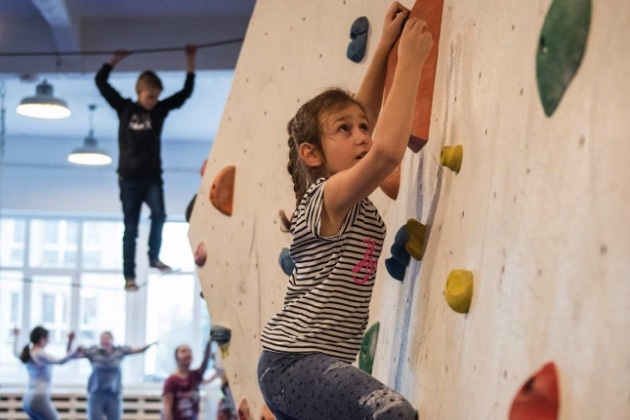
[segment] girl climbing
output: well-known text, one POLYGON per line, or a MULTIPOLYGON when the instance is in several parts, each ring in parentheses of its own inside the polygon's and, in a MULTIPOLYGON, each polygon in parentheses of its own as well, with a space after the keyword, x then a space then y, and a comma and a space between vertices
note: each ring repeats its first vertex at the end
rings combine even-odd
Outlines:
POLYGON ((20 330, 15 327, 13 331, 15 337, 14 346, 14 353, 26 366, 29 376, 29 382, 27 391, 23 398, 23 408, 31 420, 58 420, 59 416, 51 401, 51 383, 52 365, 57 364, 63 364, 76 357, 76 353, 71 353, 70 350, 74 337, 74 333, 68 334, 68 343, 67 348, 68 354, 63 358, 59 359, 47 353, 45 348, 49 340, 48 338, 49 334, 45 327, 37 326, 30 333, 30 339, 31 347, 29 344, 25 345, 22 351, 18 353, 18 338, 20 330))
POLYGON ((265 402, 278 419, 318 419, 333 418, 356 419, 412 419, 418 416, 412 405, 400 395, 368 374, 351 365, 359 350, 362 336, 368 321, 369 306, 379 257, 385 235, 385 226, 377 210, 368 197, 402 161, 411 130, 415 101, 422 67, 433 44, 433 39, 424 22, 409 17, 409 11, 398 3, 393 3, 386 13, 382 34, 358 93, 353 97, 339 89, 327 90, 303 105, 288 125, 290 151, 288 169, 293 179, 297 207, 290 221, 284 216, 285 225, 294 238, 289 252, 296 266, 290 277, 283 309, 268 322, 261 336, 263 348, 258 367, 258 380, 265 402), (388 56, 399 36, 397 68, 389 95, 380 112, 388 56))

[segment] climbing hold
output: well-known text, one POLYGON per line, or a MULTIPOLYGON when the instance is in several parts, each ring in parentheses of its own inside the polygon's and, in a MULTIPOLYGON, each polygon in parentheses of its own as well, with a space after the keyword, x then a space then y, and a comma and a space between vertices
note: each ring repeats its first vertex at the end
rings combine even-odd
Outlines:
POLYGON ((187 223, 189 222, 193 211, 196 198, 197 195, 195 194, 192 198, 187 207, 185 211, 185 219, 187 223))
POLYGON ((390 250, 393 258, 397 260, 405 266, 409 265, 410 259, 410 255, 406 247, 409 240, 408 228, 404 224, 397 232, 396 234, 390 250))
POLYGON ((235 175, 235 166, 231 165, 224 168, 216 175, 210 193, 210 200, 213 206, 222 213, 231 216, 233 209, 233 198, 235 175))
POLYGON ((409 218, 406 225, 406 230, 408 234, 408 240, 405 247, 410 256, 417 260, 421 260, 424 249, 424 243, 426 232, 426 226, 413 218, 409 218))
POLYGON ((400 185, 400 181, 401 165, 399 165, 380 185, 381 190, 390 198, 393 200, 396 200, 398 195, 400 185))
POLYGON ((347 58, 354 62, 359 63, 364 58, 366 49, 369 26, 368 18, 364 16, 355 20, 351 27, 350 36, 352 40, 348 46, 347 51, 347 58))
POLYGON ((239 420, 254 420, 254 419, 251 413, 251 408, 250 410, 249 404, 246 398, 243 398, 240 403, 238 409, 238 416, 239 420))
POLYGON ((459 313, 468 313, 472 298, 473 290, 473 271, 459 269, 451 271, 448 277, 444 294, 446 300, 449 306, 455 311, 459 313))
POLYGON ((263 404, 261 408, 260 413, 258 417, 261 420, 275 420, 275 416, 273 414, 269 409, 266 404, 263 403, 263 404))
MULTIPOLYGON (((427 143, 429 134, 436 72, 437 68, 438 50, 441 28, 443 5, 443 0, 435 0, 427 1, 417 0, 412 8, 409 16, 427 22, 427 27, 433 37, 434 44, 423 65, 420 82, 417 93, 414 119, 408 145, 411 150, 416 153, 427 143)), ((384 97, 387 97, 393 81, 398 59, 398 43, 392 49, 388 61, 384 93, 384 97)))
POLYGON ((403 281, 406 270, 406 265, 404 264, 394 257, 390 257, 385 260, 386 269, 390 275, 396 280, 403 281))
POLYGON ((509 420, 556 420, 558 416, 559 404, 559 395, 557 375, 557 371, 554 362, 549 362, 525 382, 513 400, 509 415, 509 420))
POLYGON ((545 19, 540 35, 536 58, 536 74, 539 93, 545 114, 549 117, 554 113, 559 103, 581 64, 585 49, 589 31, 591 12, 591 0, 553 0, 545 19))
POLYGON ((207 258, 207 252, 205 244, 201 241, 197 246, 194 255, 194 261, 197 266, 202 267, 205 265, 207 258))
POLYGON ((458 173, 460 169, 462 161, 463 155, 463 145, 457 145, 455 146, 445 146, 442 148, 440 160, 442 165, 447 167, 456 173, 458 173))
POLYGON ((378 338, 380 323, 376 322, 364 333, 358 359, 358 364, 360 369, 370 374, 372 373, 374 359, 378 338))
POLYGON ((295 265, 292 259, 288 248, 282 248, 281 252, 279 256, 279 263, 282 270, 286 275, 291 275, 295 267, 295 265))
POLYGON ((201 167, 200 168, 200 175, 203 177, 207 165, 208 159, 205 159, 203 162, 201 167))
POLYGON ((212 327, 211 326, 210 337, 212 341, 216 341, 221 351, 222 358, 226 358, 229 354, 228 351, 231 338, 231 331, 229 328, 217 325, 212 327))

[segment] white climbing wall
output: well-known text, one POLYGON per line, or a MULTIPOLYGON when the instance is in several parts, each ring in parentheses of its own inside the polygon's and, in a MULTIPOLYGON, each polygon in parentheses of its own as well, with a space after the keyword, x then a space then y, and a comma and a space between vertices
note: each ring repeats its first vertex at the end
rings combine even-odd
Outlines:
MULTIPOLYGON (((546 362, 553 361, 558 369, 561 419, 630 419, 630 161, 630 35, 630 3, 612 0, 593 1, 591 28, 583 63, 554 115, 546 118, 537 95, 535 57, 540 30, 551 1, 509 2, 445 0, 429 143, 419 155, 408 151, 403 163, 400 194, 395 203, 377 191, 373 196, 389 228, 372 304, 372 321, 382 322, 373 374, 406 395, 427 419, 506 419, 512 399, 523 382, 546 362), (410 216, 430 225, 427 247, 422 263, 412 262, 402 283, 391 278, 383 266, 394 234, 410 216), (441 296, 449 271, 458 267, 474 271, 475 292, 468 316, 454 313, 441 296), (459 175, 438 165, 441 146, 463 144, 465 157, 459 175)), ((367 63, 355 64, 345 58, 350 26, 357 17, 367 16, 371 26, 367 60, 371 57, 389 1, 333 0, 258 0, 236 70, 234 83, 200 189, 189 233, 192 249, 204 241, 209 257, 199 273, 213 323, 232 328, 232 342, 225 363, 237 404, 245 396, 257 414, 262 402, 255 379, 260 330, 281 306, 287 281, 276 259, 290 237, 279 230, 278 209, 293 210, 292 188, 286 170, 286 124, 303 102, 332 84, 356 90, 367 63), (208 197, 214 176, 226 165, 236 165, 234 212, 229 218, 211 206, 208 197)))

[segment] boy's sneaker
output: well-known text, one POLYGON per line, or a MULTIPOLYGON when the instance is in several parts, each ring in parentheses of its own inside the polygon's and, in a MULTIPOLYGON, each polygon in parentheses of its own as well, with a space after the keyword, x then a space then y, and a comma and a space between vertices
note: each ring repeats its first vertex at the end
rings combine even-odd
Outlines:
POLYGON ((125 291, 130 292, 136 291, 139 289, 138 285, 137 285, 134 277, 126 277, 125 280, 125 288, 124 286, 125 291))
POLYGON ((158 259, 154 260, 151 260, 149 264, 151 268, 155 268, 159 270, 160 272, 165 273, 169 273, 173 271, 173 269, 169 266, 165 264, 158 259))

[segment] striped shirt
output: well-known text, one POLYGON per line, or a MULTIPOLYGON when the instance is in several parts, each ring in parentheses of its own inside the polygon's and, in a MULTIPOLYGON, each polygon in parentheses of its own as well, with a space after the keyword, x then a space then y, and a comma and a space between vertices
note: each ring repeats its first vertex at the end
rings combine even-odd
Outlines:
POLYGON ((362 336, 368 322, 369 306, 375 279, 378 258, 381 252, 385 235, 385 226, 377 210, 370 200, 366 198, 351 208, 339 232, 330 238, 319 235, 325 178, 321 178, 309 188, 295 211, 291 227, 293 242, 290 248, 290 253, 296 267, 290 276, 283 309, 268 322, 261 336, 263 348, 270 351, 307 353, 320 352, 350 363, 354 362, 361 345, 362 336))

